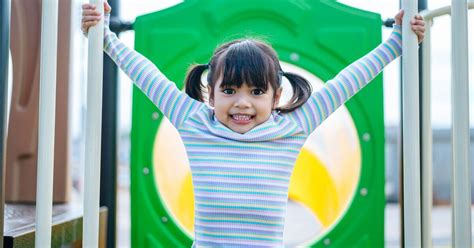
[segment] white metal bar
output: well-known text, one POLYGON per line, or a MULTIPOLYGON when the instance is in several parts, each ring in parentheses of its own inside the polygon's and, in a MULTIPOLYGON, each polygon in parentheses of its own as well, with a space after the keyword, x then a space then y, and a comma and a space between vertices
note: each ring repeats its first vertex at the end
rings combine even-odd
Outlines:
POLYGON ((42 0, 42 17, 40 69, 40 88, 39 105, 38 150, 36 208, 36 222, 35 247, 51 247, 52 204, 53 186, 54 150, 55 124, 56 81, 57 57, 57 38, 58 16, 58 0, 42 0))
MULTIPOLYGON (((423 197, 422 201, 426 204, 422 204, 422 216, 423 226, 422 233, 423 247, 432 247, 431 230, 432 188, 432 132, 431 125, 424 125, 431 122, 430 101, 427 97, 430 96, 430 90, 431 72, 430 68, 431 54, 431 27, 435 18, 442 16, 451 14, 451 5, 432 10, 425 10, 420 13, 425 18, 426 25, 425 38, 423 44, 423 61, 424 61, 422 70, 423 86, 423 96, 427 96, 423 99, 423 108, 422 112, 423 124, 422 130, 423 146, 423 160, 423 171, 423 185, 422 183, 423 197)), ((468 9, 474 9, 474 1, 472 0, 467 2, 468 9)))
POLYGON ((470 129, 469 131, 469 94, 468 55, 468 10, 466 0, 452 0, 452 11, 451 15, 452 19, 452 89, 452 140, 453 162, 452 192, 453 216, 453 247, 471 247, 471 189, 470 185, 471 173, 469 161, 470 129))
MULTIPOLYGON (((425 22, 432 20, 437 17, 451 14, 451 6, 447 6, 432 10, 425 10, 420 13, 424 18, 425 22)), ((469 2, 468 0, 468 8, 470 9, 474 9, 474 0, 470 0, 469 2)))
MULTIPOLYGON (((103 79, 103 46, 104 24, 103 19, 95 26, 89 29, 88 68, 87 100, 86 131, 85 163, 84 194, 84 211, 83 234, 84 247, 98 247, 99 217, 100 172, 101 146, 102 99, 103 79)), ((103 0, 91 0, 90 3, 95 4, 99 13, 104 13, 103 0)))
POLYGON ((427 20, 425 27, 425 36, 422 47, 422 52, 423 60, 421 73, 422 75, 422 111, 421 109, 422 117, 422 173, 422 229, 422 243, 424 248, 432 247, 431 228, 432 196, 433 192, 432 161, 432 134, 431 111, 431 30, 432 20, 427 20))
POLYGON ((418 0, 403 0, 402 7, 405 11, 402 30, 403 34, 403 49, 402 64, 403 76, 402 80, 403 142, 403 191, 404 198, 403 202, 404 216, 404 241, 405 247, 421 247, 421 216, 420 193, 420 134, 419 97, 418 42, 417 37, 410 27, 410 22, 417 13, 418 0))

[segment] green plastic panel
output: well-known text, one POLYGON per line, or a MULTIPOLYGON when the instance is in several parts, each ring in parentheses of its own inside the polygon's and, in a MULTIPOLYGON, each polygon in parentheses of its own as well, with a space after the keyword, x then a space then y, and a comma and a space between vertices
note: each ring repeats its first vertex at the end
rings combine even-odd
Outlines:
MULTIPOLYGON (((262 38, 271 43, 278 53, 281 60, 305 69, 325 81, 331 79, 343 68, 377 46, 381 41, 381 19, 379 15, 349 7, 334 1, 314 0, 188 0, 183 3, 161 11, 139 17, 134 24, 136 35, 135 43, 136 49, 157 65, 164 74, 182 88, 187 68, 193 63, 207 63, 215 47, 226 41, 247 36, 262 38)), ((313 247, 325 247, 329 244, 334 247, 382 247, 384 243, 384 136, 382 79, 380 75, 350 101, 345 104, 356 126, 359 137, 362 155, 362 170, 354 198, 348 210, 336 225, 320 239, 313 243, 313 247)), ((153 174, 153 146, 162 115, 155 115, 159 111, 141 91, 134 87, 133 98, 131 166, 131 207, 132 247, 189 247, 193 240, 173 221, 160 199, 153 174)))

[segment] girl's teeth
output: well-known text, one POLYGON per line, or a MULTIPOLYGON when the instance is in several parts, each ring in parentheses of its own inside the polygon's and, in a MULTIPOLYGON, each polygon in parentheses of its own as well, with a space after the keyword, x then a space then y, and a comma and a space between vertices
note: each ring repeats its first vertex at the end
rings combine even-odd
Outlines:
POLYGON ((251 116, 247 115, 233 115, 233 117, 234 119, 243 121, 250 120, 251 118, 251 116))

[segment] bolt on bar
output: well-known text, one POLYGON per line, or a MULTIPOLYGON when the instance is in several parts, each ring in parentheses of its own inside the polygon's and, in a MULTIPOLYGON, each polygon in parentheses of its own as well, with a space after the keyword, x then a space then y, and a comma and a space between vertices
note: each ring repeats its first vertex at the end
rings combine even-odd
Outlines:
MULTIPOLYGON (((104 25, 103 17, 98 24, 89 29, 88 40, 88 72, 87 99, 86 132, 85 153, 84 205, 83 240, 84 247, 98 247, 99 217, 100 173, 101 147, 102 98, 103 84, 103 47, 104 25)), ((104 10, 104 0, 93 0, 89 2, 96 5, 98 10, 103 16, 104 10)))
POLYGON ((38 157, 37 180, 36 207, 36 226, 35 247, 51 247, 52 206, 53 184, 54 150, 55 118, 57 54, 57 38, 58 16, 58 0, 42 0, 42 15, 40 77, 40 81, 38 141, 38 157))
POLYGON ((403 203, 404 213, 404 241, 405 247, 421 247, 421 224, 420 183, 420 134, 419 107, 418 44, 417 37, 410 27, 410 21, 417 13, 418 0, 403 0, 402 7, 405 11, 402 30, 403 34, 403 49, 402 64, 403 76, 402 80, 403 142, 403 189, 404 199, 403 203))
POLYGON ((469 159, 470 131, 469 128, 469 97, 468 46, 468 35, 467 0, 452 0, 452 21, 451 25, 452 29, 452 125, 453 176, 452 177, 453 231, 453 247, 471 247, 471 189, 470 184, 471 174, 469 159))

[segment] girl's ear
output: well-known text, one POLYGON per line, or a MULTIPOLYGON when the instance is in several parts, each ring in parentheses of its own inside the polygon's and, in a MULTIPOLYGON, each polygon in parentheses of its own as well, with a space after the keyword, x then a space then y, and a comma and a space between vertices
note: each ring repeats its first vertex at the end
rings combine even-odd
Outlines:
POLYGON ((275 93, 273 108, 274 109, 276 109, 278 107, 279 101, 281 97, 283 88, 281 87, 277 89, 275 93))
POLYGON ((209 105, 213 107, 214 107, 214 104, 213 97, 210 97, 214 94, 211 94, 212 88, 211 89, 210 85, 207 85, 208 94, 209 98, 209 105))

